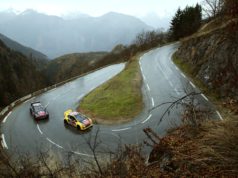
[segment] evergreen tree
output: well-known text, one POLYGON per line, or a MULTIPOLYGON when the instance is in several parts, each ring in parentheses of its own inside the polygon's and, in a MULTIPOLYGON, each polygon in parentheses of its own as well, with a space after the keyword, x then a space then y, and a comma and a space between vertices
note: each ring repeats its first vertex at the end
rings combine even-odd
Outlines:
POLYGON ((183 10, 182 10, 179 8, 176 13, 171 22, 170 31, 170 36, 171 40, 177 40, 180 38, 190 35, 195 32, 197 31, 201 24, 202 16, 202 9, 200 5, 198 4, 194 7, 188 7, 188 6, 183 10))

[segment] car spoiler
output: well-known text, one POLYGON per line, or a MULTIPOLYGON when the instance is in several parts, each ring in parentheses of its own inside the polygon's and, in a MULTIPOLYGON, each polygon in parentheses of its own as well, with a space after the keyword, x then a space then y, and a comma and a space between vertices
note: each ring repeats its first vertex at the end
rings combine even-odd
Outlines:
POLYGON ((68 110, 64 112, 64 116, 69 115, 72 111, 73 110, 69 109, 68 110))
POLYGON ((31 102, 31 105, 37 103, 42 103, 39 101, 35 101, 37 102, 31 102))

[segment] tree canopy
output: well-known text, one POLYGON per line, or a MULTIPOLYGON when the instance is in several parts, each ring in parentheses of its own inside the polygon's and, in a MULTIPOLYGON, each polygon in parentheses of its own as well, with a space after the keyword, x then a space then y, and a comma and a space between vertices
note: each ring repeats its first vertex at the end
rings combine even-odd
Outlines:
POLYGON ((200 5, 198 3, 195 7, 191 7, 187 6, 184 10, 182 10, 179 8, 176 13, 171 22, 170 31, 170 38, 173 40, 178 40, 178 39, 192 34, 197 31, 201 24, 202 16, 202 9, 200 5))

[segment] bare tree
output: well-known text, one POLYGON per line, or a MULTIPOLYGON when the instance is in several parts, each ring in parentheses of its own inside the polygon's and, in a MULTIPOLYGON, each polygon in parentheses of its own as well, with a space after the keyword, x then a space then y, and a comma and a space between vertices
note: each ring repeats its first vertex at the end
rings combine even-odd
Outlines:
POLYGON ((203 10, 206 16, 209 18, 217 17, 217 14, 218 16, 220 12, 221 13, 224 2, 224 0, 204 0, 202 4, 203 4, 203 10))

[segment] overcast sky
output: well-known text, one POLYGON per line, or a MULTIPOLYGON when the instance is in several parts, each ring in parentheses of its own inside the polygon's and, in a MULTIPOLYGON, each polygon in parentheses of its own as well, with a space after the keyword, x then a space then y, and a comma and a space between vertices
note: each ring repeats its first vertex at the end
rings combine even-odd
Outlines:
POLYGON ((167 29, 169 28, 171 19, 174 15, 179 6, 180 7, 183 8, 188 5, 196 5, 196 3, 200 3, 204 0, 0 0, 0 11, 8 10, 10 9, 17 10, 18 13, 22 12, 27 9, 33 9, 39 12, 44 13, 50 15, 54 15, 61 16, 65 18, 74 18, 81 14, 85 14, 96 17, 96 16, 100 16, 109 12, 116 12, 134 16, 136 16, 149 25, 155 28, 162 28, 167 29))
POLYGON ((108 12, 112 11, 122 13, 139 17, 146 16, 147 14, 154 13, 161 17, 171 17, 180 5, 181 9, 187 5, 194 5, 198 2, 201 2, 201 0, 0 0, 0 10, 15 9, 19 11, 23 11, 26 9, 34 9, 40 12, 43 12, 52 15, 64 15, 68 13, 77 12, 88 14, 92 16, 99 16, 108 12))

